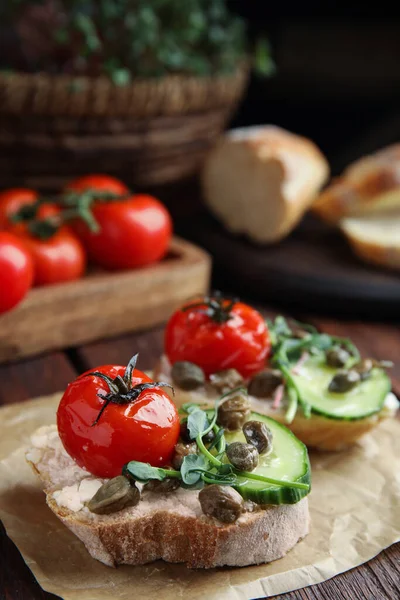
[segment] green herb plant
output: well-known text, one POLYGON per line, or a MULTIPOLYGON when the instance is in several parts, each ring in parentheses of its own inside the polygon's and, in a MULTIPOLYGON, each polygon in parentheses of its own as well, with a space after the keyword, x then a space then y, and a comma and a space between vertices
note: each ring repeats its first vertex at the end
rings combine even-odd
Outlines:
POLYGON ((311 417, 311 406, 301 398, 299 391, 292 373, 292 367, 300 358, 303 352, 307 352, 313 356, 321 356, 332 347, 339 345, 345 347, 351 355, 351 361, 353 365, 361 359, 357 348, 349 339, 333 336, 318 332, 313 326, 294 321, 292 326, 303 331, 304 335, 300 340, 284 317, 279 316, 273 321, 267 321, 272 347, 272 356, 271 363, 282 372, 285 382, 286 390, 288 397, 288 406, 285 417, 285 421, 290 424, 293 420, 300 405, 306 418, 311 417))
POLYGON ((238 482, 238 477, 264 482, 270 485, 308 490, 310 486, 305 483, 274 479, 251 472, 240 471, 227 461, 225 453, 226 443, 224 435, 224 430, 217 425, 218 405, 226 396, 239 391, 236 389, 223 396, 217 401, 213 410, 203 410, 196 404, 189 403, 182 406, 182 411, 187 417, 187 427, 191 439, 197 443, 198 453, 185 456, 180 470, 165 468, 154 467, 148 464, 135 461, 131 461, 124 466, 123 474, 136 481, 146 483, 153 479, 162 481, 167 478, 177 478, 181 480, 181 485, 186 488, 201 487, 205 484, 215 484, 235 486, 238 482), (202 439, 213 429, 215 436, 211 444, 207 446, 202 439))
MULTIPOLYGON (((88 75, 108 75, 116 85, 124 86, 133 79, 159 77, 169 74, 181 74, 202 76, 234 73, 239 62, 249 54, 244 21, 227 9, 227 0, 8 0, 0 3, 0 23, 8 28, 12 27, 20 36, 25 70, 88 75)), ((274 71, 267 40, 260 39, 251 53, 255 56, 259 72, 269 74, 274 71)), ((5 64, 3 68, 9 70, 16 66, 5 64)))

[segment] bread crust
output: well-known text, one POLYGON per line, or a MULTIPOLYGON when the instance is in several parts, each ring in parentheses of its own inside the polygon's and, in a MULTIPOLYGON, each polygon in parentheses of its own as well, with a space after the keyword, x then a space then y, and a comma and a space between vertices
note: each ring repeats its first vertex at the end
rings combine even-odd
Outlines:
MULTIPOLYGON (((400 270, 400 235, 396 246, 389 242, 386 235, 386 230, 382 228, 381 242, 372 241, 360 236, 351 225, 350 220, 344 219, 340 225, 342 231, 345 235, 353 251, 359 258, 368 263, 396 270, 400 270)), ((393 220, 399 222, 400 228, 400 211, 397 215, 393 215, 393 220)))
POLYGON ((328 223, 335 224, 344 217, 385 210, 400 206, 400 144, 395 144, 368 156, 362 158, 349 165, 340 178, 335 179, 320 195, 312 206, 312 211, 328 223))
POLYGON ((213 213, 231 232, 245 234, 257 243, 271 243, 281 240, 292 230, 312 203, 328 176, 329 168, 327 161, 315 144, 309 140, 274 126, 262 126, 233 130, 222 137, 208 157, 202 175, 202 180, 205 202, 213 213), (236 176, 238 181, 231 183, 236 176))
POLYGON ((298 504, 260 507, 250 503, 245 504, 247 509, 234 524, 225 524, 202 513, 197 490, 187 490, 180 488, 167 494, 159 494, 148 491, 143 492, 139 504, 108 515, 94 515, 85 505, 92 495, 87 496, 87 488, 93 489, 93 482, 100 486, 103 480, 98 480, 76 465, 63 448, 55 426, 39 428, 32 437, 32 447, 26 453, 27 460, 42 481, 48 506, 63 523, 83 542, 91 556, 109 566, 121 564, 140 565, 160 559, 175 563, 184 563, 191 568, 211 568, 221 566, 244 566, 268 562, 281 558, 301 539, 307 535, 309 528, 308 498, 303 498, 298 504), (86 490, 84 499, 81 493, 84 486, 86 490))
POLYGON ((86 521, 65 509, 60 509, 53 499, 48 495, 47 500, 48 505, 61 520, 85 545, 91 556, 109 566, 115 566, 119 564, 141 565, 160 559, 174 563, 185 563, 190 568, 211 568, 221 566, 244 566, 269 562, 283 557, 296 543, 307 535, 309 527, 308 498, 303 498, 298 504, 288 505, 272 506, 257 512, 248 514, 245 519, 236 524, 226 525, 220 524, 210 517, 194 518, 161 510, 140 518, 127 517, 124 510, 116 514, 115 518, 100 517, 94 522, 86 521))

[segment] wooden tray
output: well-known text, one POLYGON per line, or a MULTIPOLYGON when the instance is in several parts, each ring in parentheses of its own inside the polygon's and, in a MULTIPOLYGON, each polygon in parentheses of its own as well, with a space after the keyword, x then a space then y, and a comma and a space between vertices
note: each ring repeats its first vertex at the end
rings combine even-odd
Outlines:
POLYGON ((325 225, 309 214, 291 235, 280 243, 270 246, 258 246, 241 237, 228 234, 220 224, 204 211, 195 221, 195 226, 185 228, 185 235, 200 244, 210 252, 213 257, 215 268, 214 285, 267 302, 276 302, 287 307, 293 312, 303 311, 323 312, 376 319, 398 319, 400 300, 400 273, 367 265, 355 257, 343 236, 337 231, 325 225))
POLYGON ((206 292, 209 285, 211 262, 207 253, 182 239, 174 238, 167 257, 159 263, 142 269, 110 273, 93 271, 82 279, 72 282, 34 289, 17 308, 0 316, 0 362, 32 355, 48 350, 73 346, 99 339, 150 327, 165 321, 180 304, 192 296, 206 292))

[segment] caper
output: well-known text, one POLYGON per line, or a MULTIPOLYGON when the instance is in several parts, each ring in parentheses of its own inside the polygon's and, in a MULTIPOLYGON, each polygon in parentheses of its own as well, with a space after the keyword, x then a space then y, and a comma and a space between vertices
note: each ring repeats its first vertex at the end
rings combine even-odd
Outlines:
POLYGON ((250 414, 250 404, 248 398, 243 394, 237 394, 232 397, 224 401, 218 408, 218 416, 217 418, 218 424, 228 430, 235 430, 240 429, 250 414))
POLYGON ((259 454, 255 446, 246 443, 234 442, 227 447, 226 454, 231 464, 240 471, 252 471, 257 467, 259 459, 259 454))
POLYGON ((102 485, 93 497, 87 504, 90 511, 97 514, 108 514, 120 511, 125 508, 137 505, 140 499, 140 492, 136 485, 125 477, 121 475, 111 479, 102 485))
POLYGON ((167 478, 161 481, 159 480, 151 480, 143 486, 143 491, 150 491, 156 493, 168 493, 176 490, 180 485, 180 480, 176 478, 167 478))
POLYGON ((230 486, 223 486, 216 484, 212 484, 204 487, 199 494, 199 499, 203 513, 213 517, 224 523, 234 523, 240 516, 244 509, 244 502, 242 496, 230 486))
POLYGON ((283 383, 283 379, 281 371, 277 370, 264 370, 254 376, 250 381, 248 387, 248 391, 251 395, 262 398, 267 398, 272 396, 277 387, 283 383))
POLYGON ((182 389, 190 391, 203 386, 205 382, 205 375, 203 370, 196 364, 186 361, 179 361, 174 363, 171 370, 171 376, 175 385, 179 386, 182 389))
MULTIPOLYGON (((188 428, 187 425, 187 421, 186 419, 180 423, 180 436, 182 440, 188 443, 192 442, 193 441, 189 434, 188 428)), ((204 443, 210 443, 214 440, 215 434, 213 430, 210 430, 202 439, 204 443)))
POLYGON ((242 385, 243 383, 243 378, 240 374, 236 369, 231 368, 229 369, 220 371, 210 375, 210 382, 217 391, 222 394, 234 389, 242 385))
POLYGON ((172 458, 172 465, 174 469, 179 470, 181 467, 184 457, 190 454, 197 454, 197 444, 192 442, 187 444, 178 442, 175 446, 174 452, 172 458))
POLYGON ((338 393, 344 393, 350 390, 356 386, 360 382, 361 378, 359 373, 353 369, 349 370, 339 370, 332 379, 328 387, 329 392, 338 393))
POLYGON ((257 450, 259 454, 264 453, 270 449, 272 445, 272 440, 273 436, 271 431, 266 424, 260 421, 248 421, 244 424, 242 429, 245 437, 248 444, 252 444, 257 450))
POLYGON ((358 373, 359 373, 361 380, 365 380, 369 378, 371 374, 372 370, 374 366, 374 361, 370 359, 366 358, 368 359, 363 359, 352 368, 358 373))
POLYGON ((345 349, 339 346, 335 346, 326 352, 326 361, 329 366, 337 368, 344 367, 347 363, 350 357, 350 353, 345 349))

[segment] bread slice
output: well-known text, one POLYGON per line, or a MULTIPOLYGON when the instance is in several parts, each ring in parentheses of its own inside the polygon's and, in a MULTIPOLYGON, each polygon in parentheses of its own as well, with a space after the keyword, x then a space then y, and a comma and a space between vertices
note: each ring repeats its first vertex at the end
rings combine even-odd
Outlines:
POLYGON ((396 212, 389 212, 376 215, 365 215, 360 217, 356 217, 343 219, 340 223, 340 227, 347 238, 353 250, 357 256, 369 263, 397 270, 400 270, 400 209, 396 212))
POLYGON ((344 217, 379 212, 397 208, 400 212, 400 144, 395 144, 368 156, 362 158, 349 165, 342 175, 324 190, 313 205, 312 210, 327 222, 334 224, 344 217))
POLYGON ((209 568, 221 566, 244 566, 268 562, 281 558, 301 539, 308 534, 309 527, 308 497, 295 504, 259 508, 249 502, 248 509, 234 524, 226 525, 202 513, 198 497, 198 491, 181 489, 165 494, 144 492, 138 505, 110 515, 93 515, 85 505, 104 481, 91 476, 88 472, 78 467, 65 451, 55 426, 40 428, 32 437, 32 446, 26 454, 27 459, 41 479, 46 495, 47 504, 56 515, 85 545, 91 556, 109 566, 120 564, 140 565, 159 559, 175 563, 183 563, 192 568, 209 568))
MULTIPOLYGON (((249 395, 251 410, 272 418, 288 427, 307 447, 327 451, 340 451, 353 445, 364 435, 373 429, 383 420, 394 416, 399 406, 397 399, 391 392, 388 397, 382 410, 378 413, 368 417, 356 420, 332 419, 313 413, 310 418, 305 418, 299 408, 292 423, 288 424, 285 419, 286 407, 284 401, 280 408, 274 408, 271 400, 259 398, 249 395)), ((219 396, 211 385, 207 384, 203 387, 193 391, 188 391, 178 388, 174 382, 174 402, 179 406, 192 402, 207 407, 213 407, 219 396)), ((169 364, 167 358, 162 356, 154 372, 154 377, 172 383, 169 364)))
POLYGON ((278 127, 268 125, 233 130, 223 136, 208 156, 202 174, 202 183, 205 201, 211 212, 233 233, 246 235, 255 243, 269 243, 278 241, 286 236, 295 226, 314 200, 316 195, 326 181, 329 173, 328 163, 317 147, 308 139, 298 136, 278 127))

